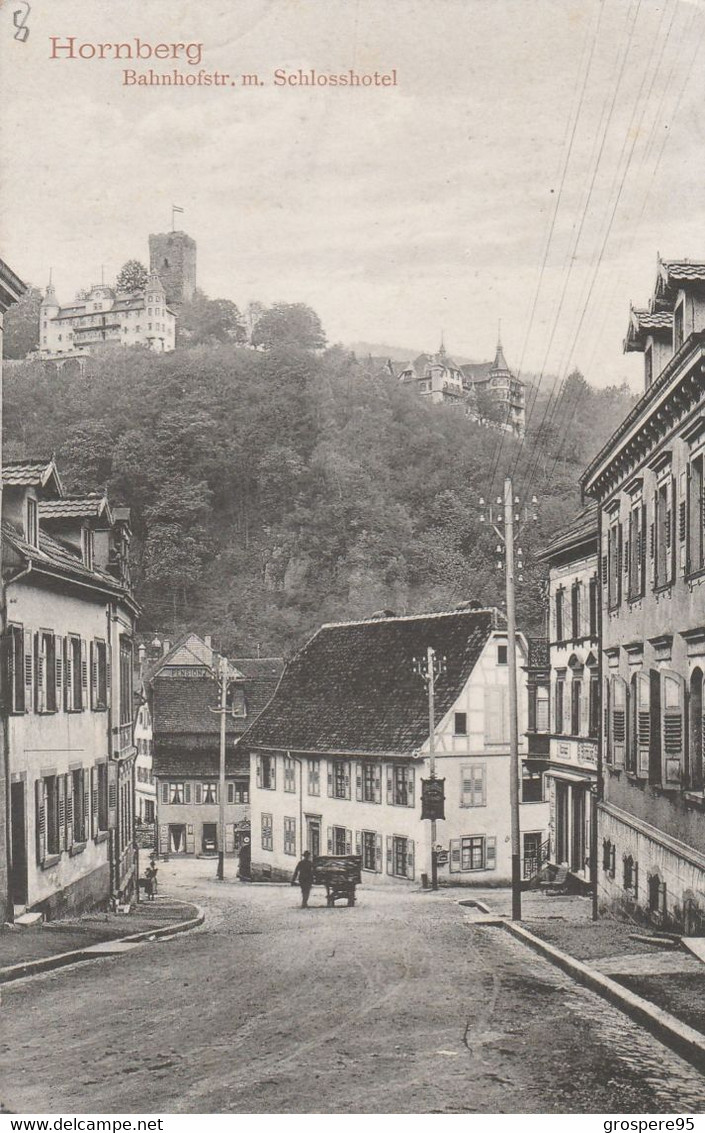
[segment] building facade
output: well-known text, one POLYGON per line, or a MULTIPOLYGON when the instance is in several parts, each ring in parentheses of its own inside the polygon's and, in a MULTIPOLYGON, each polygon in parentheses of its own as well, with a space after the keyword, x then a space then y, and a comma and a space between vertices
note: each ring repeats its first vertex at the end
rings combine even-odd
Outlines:
POLYGON ((150 708, 148 703, 142 703, 137 712, 135 726, 136 768, 136 796, 135 801, 136 821, 145 826, 153 826, 156 820, 156 791, 153 764, 153 732, 150 708))
MULTIPOLYGON (((430 776, 427 686, 416 669, 430 646, 444 665, 436 683, 435 774, 445 782, 445 819, 437 823, 437 841, 447 856, 438 872, 444 883, 504 884, 511 878, 507 633, 497 610, 469 610, 411 617, 376 617, 368 621, 324 626, 286 667, 276 695, 243 740, 252 753, 252 876, 288 880, 301 853, 360 853, 366 882, 416 881, 431 870, 430 822, 421 819, 421 782, 430 776)), ((524 854, 531 855, 546 837, 548 806, 529 788, 521 805, 524 854)), ((525 685, 520 688, 520 730, 526 732, 527 695, 525 685)), ((526 644, 520 639, 517 646, 519 665, 525 661, 526 644)))
POLYGON ((172 351, 175 345, 175 315, 168 305, 165 289, 158 275, 152 272, 145 289, 125 294, 103 284, 92 287, 85 298, 65 306, 60 305, 53 284, 48 285, 40 310, 39 347, 37 356, 42 360, 53 361, 86 356, 105 346, 143 346, 158 352, 172 351))
POLYGON ((194 239, 182 231, 173 231, 165 233, 149 235, 150 271, 158 276, 163 282, 166 292, 167 303, 178 308, 179 305, 192 299, 197 285, 197 246, 194 239))
POLYGON ((471 400, 469 404, 469 412, 482 421, 482 399, 494 404, 496 412, 491 422, 519 437, 523 437, 526 423, 525 410, 525 385, 509 368, 504 355, 501 341, 498 340, 495 359, 489 366, 485 364, 478 366, 469 364, 462 367, 466 389, 471 400))
MULTIPOLYGON (((218 711, 218 656, 214 653, 210 639, 191 634, 175 645, 151 671, 149 682, 149 705, 153 722, 153 766, 156 794, 158 852, 163 855, 211 855, 219 851, 219 807, 220 719, 218 711)), ((257 659, 229 661, 229 710, 226 720, 226 796, 225 853, 237 852, 250 832, 250 761, 240 742, 243 733, 273 693, 283 666, 278 659, 257 659)))
POLYGON ((644 353, 644 394, 583 475, 583 489, 598 502, 601 587, 604 799, 599 805, 600 864, 599 897, 602 908, 614 907, 688 933, 705 931, 705 804, 703 694, 705 667, 705 314, 705 263, 659 260, 656 286, 648 310, 631 312, 625 348, 644 353))
POLYGON ((128 554, 129 528, 126 514, 117 519, 104 498, 66 498, 53 462, 7 462, 3 468, 3 577, 8 611, 3 643, 2 689, 10 779, 11 897, 18 914, 30 909, 49 917, 86 908, 130 901, 136 882, 136 856, 134 842, 134 747, 132 733, 132 641, 137 610, 123 566, 128 554))
POLYGON ((600 616, 597 514, 596 505, 589 505, 553 540, 540 557, 549 566, 550 747, 546 773, 550 806, 550 842, 548 859, 553 865, 566 866, 578 885, 587 887, 590 883, 591 828, 594 821, 594 798, 597 788, 600 721, 599 626, 600 616))

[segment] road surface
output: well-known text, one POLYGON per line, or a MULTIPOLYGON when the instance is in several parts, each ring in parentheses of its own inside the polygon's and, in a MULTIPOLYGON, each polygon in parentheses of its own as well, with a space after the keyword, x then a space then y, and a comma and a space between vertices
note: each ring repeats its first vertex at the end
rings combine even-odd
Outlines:
POLYGON ((405 887, 362 888, 358 907, 326 909, 316 888, 310 910, 297 908, 298 889, 214 881, 215 861, 180 861, 160 866, 160 887, 204 906, 207 924, 190 934, 140 946, 131 951, 3 987, 2 1098, 5 1109, 19 1113, 293 1113, 362 1112, 461 1113, 602 1112, 701 1113, 704 1077, 616 1010, 497 929, 470 927, 458 893, 425 894, 405 887))

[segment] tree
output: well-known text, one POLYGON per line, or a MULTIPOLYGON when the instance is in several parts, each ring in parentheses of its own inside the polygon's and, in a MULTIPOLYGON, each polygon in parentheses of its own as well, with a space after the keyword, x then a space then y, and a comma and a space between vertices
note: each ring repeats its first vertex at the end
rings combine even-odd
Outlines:
POLYGON ((117 277, 116 286, 116 290, 121 293, 128 293, 140 290, 144 290, 147 286, 149 274, 146 267, 139 261, 135 259, 131 259, 126 262, 121 269, 117 277))
POLYGON ((22 359, 38 347, 39 335, 40 309, 43 296, 37 287, 30 286, 18 302, 10 306, 4 318, 3 357, 10 359, 22 359))
POLYGON ((252 334, 252 344, 266 349, 296 347, 308 351, 322 350, 325 346, 326 340, 319 317, 310 307, 301 303, 290 304, 277 303, 259 318, 252 334))
POLYGON ((182 304, 177 322, 177 345, 212 345, 218 343, 243 343, 246 339, 246 330, 239 310, 235 303, 226 299, 210 299, 200 289, 196 289, 190 302, 182 304))

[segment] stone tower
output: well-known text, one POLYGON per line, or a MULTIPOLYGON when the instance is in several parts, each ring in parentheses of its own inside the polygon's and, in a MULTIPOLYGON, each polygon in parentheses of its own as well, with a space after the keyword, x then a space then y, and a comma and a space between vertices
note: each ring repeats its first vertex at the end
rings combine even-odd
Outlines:
POLYGON ((150 271, 158 275, 165 289, 168 305, 178 307, 181 303, 191 301, 196 287, 196 242, 183 231, 173 231, 166 233, 149 235, 150 271))

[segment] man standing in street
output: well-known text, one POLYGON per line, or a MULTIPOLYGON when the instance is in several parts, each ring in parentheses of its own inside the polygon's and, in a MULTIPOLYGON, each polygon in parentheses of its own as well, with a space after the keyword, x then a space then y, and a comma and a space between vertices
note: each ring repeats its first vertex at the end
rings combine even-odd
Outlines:
POLYGON ((294 872, 291 884, 294 885, 298 882, 301 890, 302 898, 302 908, 307 908, 309 895, 313 884, 313 865, 310 859, 310 851, 304 851, 303 855, 297 864, 294 872))

